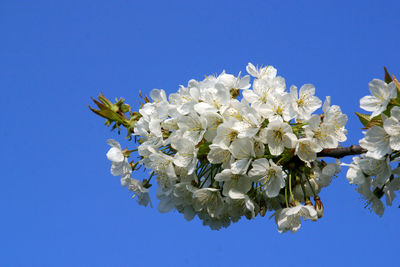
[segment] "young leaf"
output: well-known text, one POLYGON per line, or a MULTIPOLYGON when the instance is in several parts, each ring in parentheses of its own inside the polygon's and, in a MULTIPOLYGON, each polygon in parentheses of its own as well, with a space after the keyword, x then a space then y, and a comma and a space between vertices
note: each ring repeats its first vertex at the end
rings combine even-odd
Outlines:
POLYGON ((358 117, 360 121, 363 125, 365 127, 369 124, 371 117, 370 119, 370 115, 358 113, 359 112, 355 112, 355 113, 358 117))
POLYGON ((384 79, 387 84, 388 84, 393 81, 393 80, 388 71, 386 67, 384 67, 385 76, 384 79))

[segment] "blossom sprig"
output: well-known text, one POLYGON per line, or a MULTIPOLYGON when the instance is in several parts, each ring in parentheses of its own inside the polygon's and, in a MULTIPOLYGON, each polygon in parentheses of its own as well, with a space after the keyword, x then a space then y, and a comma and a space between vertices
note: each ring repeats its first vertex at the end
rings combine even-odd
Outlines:
POLYGON ((400 164, 396 163, 400 158, 400 84, 394 76, 390 76, 385 67, 385 81, 374 79, 369 83, 369 87, 371 94, 360 99, 360 107, 365 110, 371 112, 371 114, 366 114, 356 113, 365 128, 365 137, 359 141, 360 145, 365 151, 359 156, 354 157, 350 164, 342 164, 348 166, 347 177, 348 181, 352 184, 357 185, 356 191, 366 200, 366 206, 371 208, 377 215, 382 216, 386 207, 380 199, 385 196, 387 206, 391 206, 396 194, 394 193, 400 189, 400 164))
POLYGON ((122 126, 128 129, 128 136, 134 136, 137 146, 138 160, 129 162, 131 150, 123 149, 114 139, 107 142, 112 146, 106 156, 112 161, 112 174, 121 177, 121 184, 133 191, 140 205, 151 205, 149 189, 154 179, 158 186, 156 194, 159 201, 159 212, 179 211, 189 221, 196 216, 213 229, 226 227, 244 217, 252 219, 258 215, 265 216, 268 211, 274 216, 280 232, 295 232, 300 228, 301 218, 315 221, 323 216, 323 206, 319 195, 322 188, 328 186, 333 178, 340 170, 340 162, 326 163, 317 157, 326 150, 338 148, 340 143, 345 141, 347 116, 342 113, 339 106, 331 105, 329 96, 324 103, 315 95, 315 87, 309 83, 299 88, 292 86, 287 92, 285 79, 277 74, 277 70, 273 66, 257 67, 250 63, 245 67, 249 75, 231 75, 224 71, 220 74, 207 76, 202 81, 190 80, 187 86, 180 86, 177 92, 167 96, 164 90, 154 88, 136 113, 126 110, 129 116, 123 116, 122 104, 113 104, 102 95, 96 103, 100 110, 93 110, 96 114, 106 118, 108 124, 114 122, 116 127, 122 126), (150 177, 141 181, 134 179, 132 172, 141 166, 150 171, 150 177), (313 114, 322 107, 322 114, 313 114))

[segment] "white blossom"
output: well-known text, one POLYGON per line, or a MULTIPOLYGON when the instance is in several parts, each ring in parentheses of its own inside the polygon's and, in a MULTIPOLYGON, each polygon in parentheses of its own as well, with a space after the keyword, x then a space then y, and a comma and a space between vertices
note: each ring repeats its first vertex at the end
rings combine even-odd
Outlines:
POLYGON ((367 203, 368 206, 369 204, 371 208, 378 216, 382 216, 384 212, 384 206, 381 200, 374 194, 373 190, 371 190, 371 185, 372 181, 370 177, 366 177, 366 179, 364 183, 359 186, 356 190, 359 193, 364 197, 367 203))
POLYGON ((275 215, 275 220, 278 226, 278 230, 280 233, 289 231, 293 232, 297 232, 301 226, 301 218, 306 219, 317 220, 318 218, 317 213, 314 207, 309 205, 304 206, 300 204, 294 207, 285 208, 276 212, 275 215))
POLYGON ((255 156, 254 148, 254 144, 252 140, 248 138, 244 138, 242 139, 238 139, 232 142, 231 147, 230 145, 230 150, 233 156, 236 160, 235 162, 231 164, 231 168, 233 173, 236 174, 241 174, 245 173, 248 169, 252 160, 255 156))
POLYGON ((304 84, 300 89, 298 94, 297 91, 297 87, 293 86, 290 89, 290 94, 293 100, 293 108, 296 113, 296 118, 300 120, 308 120, 314 111, 321 107, 322 101, 318 97, 314 96, 315 92, 315 87, 311 84, 304 84))
POLYGON ((137 202, 138 200, 139 205, 147 206, 150 204, 151 207, 152 205, 151 200, 149 194, 148 195, 149 189, 145 187, 144 187, 143 183, 136 179, 131 179, 130 183, 129 184, 129 190, 135 193, 135 196, 133 197, 137 197, 137 202))
POLYGON ((400 149, 400 121, 399 123, 400 117, 400 106, 396 106, 391 109, 391 117, 385 120, 383 125, 384 129, 389 136, 389 144, 391 149, 399 151, 400 149))
POLYGON ((394 177, 391 181, 386 184, 383 190, 385 195, 387 205, 390 206, 392 205, 392 202, 396 196, 395 191, 399 191, 400 189, 400 178, 398 177, 394 177))
POLYGON ((222 194, 225 196, 228 196, 233 199, 244 198, 244 194, 245 194, 250 190, 252 181, 250 179, 247 175, 243 174, 234 174, 231 169, 226 169, 219 173, 215 176, 215 180, 219 182, 224 182, 222 194))
POLYGON ((312 139, 320 148, 321 150, 325 148, 335 148, 338 146, 338 142, 336 138, 334 136, 334 132, 335 130, 334 125, 324 121, 324 122, 321 121, 321 117, 317 115, 312 115, 308 122, 308 124, 305 128, 305 132, 307 137, 312 139))
POLYGON ((369 150, 366 154, 367 157, 371 157, 378 160, 382 158, 387 154, 391 154, 392 150, 389 143, 390 137, 387 133, 382 127, 376 126, 371 126, 373 127, 369 128, 364 138, 359 141, 360 146, 363 148, 369 150))
POLYGON ((268 145, 269 150, 272 155, 279 155, 283 152, 285 147, 288 148, 294 148, 297 142, 297 138, 295 134, 293 134, 292 129, 289 124, 285 123, 279 117, 277 119, 270 121, 267 127, 262 130, 260 134, 261 140, 268 145))
POLYGON ((322 149, 319 145, 310 138, 302 138, 298 140, 295 150, 295 155, 296 155, 303 161, 308 163, 315 160, 316 158, 316 153, 321 151, 322 149))
POLYGON ((279 193, 280 189, 285 186, 285 178, 286 176, 281 167, 277 165, 270 159, 269 161, 264 158, 255 160, 252 164, 252 168, 249 172, 249 175, 256 178, 256 181, 262 183, 264 190, 268 198, 276 197, 279 193))
POLYGON ((397 94, 396 87, 394 81, 387 85, 384 81, 377 79, 373 79, 369 84, 369 89, 372 95, 361 98, 360 103, 361 108, 367 111, 372 112, 371 117, 379 116, 383 111, 385 111, 389 102, 391 98, 396 98, 397 94))
POLYGON ((211 188, 202 188, 204 189, 199 189, 194 192, 193 194, 194 202, 194 206, 196 211, 200 211, 202 210, 207 211, 207 212, 211 218, 219 217, 223 210, 224 205, 220 194, 220 190, 219 189, 211 188))
POLYGON ((270 66, 262 67, 255 67, 252 63, 248 63, 247 67, 246 68, 247 71, 250 75, 259 79, 261 79, 265 78, 270 79, 275 78, 277 71, 274 67, 270 66))
POLYGON ((345 123, 346 125, 348 119, 347 115, 343 114, 340 107, 336 105, 330 106, 331 102, 330 96, 327 96, 323 106, 324 116, 324 120, 323 118, 324 123, 327 123, 333 125, 334 129, 333 135, 339 143, 340 142, 344 142, 347 140, 346 133, 347 135, 347 131, 345 128, 345 123))
MULTIPOLYGON (((273 66, 257 67, 250 63, 245 67, 250 76, 233 75, 224 71, 218 75, 210 75, 202 80, 190 80, 186 86, 179 86, 177 92, 167 95, 163 89, 152 89, 149 101, 146 97, 144 102, 129 122, 133 129, 133 136, 138 144, 137 150, 123 150, 118 142, 109 139, 110 148, 106 156, 112 162, 111 171, 113 175, 120 176, 122 186, 128 187, 140 205, 152 206, 149 193, 152 184, 157 183, 158 210, 163 213, 175 210, 189 221, 196 216, 212 229, 220 229, 240 220, 244 216, 250 220, 260 213, 263 217, 267 211, 274 212, 279 232, 295 232, 300 228, 301 218, 317 220, 316 210, 308 203, 305 207, 305 194, 309 197, 320 193, 322 187, 328 186, 333 178, 340 170, 339 162, 327 164, 317 159, 317 153, 326 148, 335 148, 346 139, 346 117, 338 106, 331 106, 329 96, 325 101, 322 114, 313 114, 321 105, 321 100, 315 96, 315 87, 310 84, 303 85, 298 92, 294 86, 287 92, 285 79, 277 75, 277 71, 273 66), (132 168, 137 170, 142 166, 151 173, 141 181, 132 178, 132 168), (128 157, 139 156, 138 161, 128 163, 128 157), (296 178, 288 182, 287 176, 296 178), (291 189, 284 188, 291 183, 291 189)), ((365 195, 368 201, 373 200, 371 192, 379 187, 390 205, 398 188, 397 171, 391 170, 388 159, 384 157, 393 150, 397 150, 399 111, 394 107, 390 119, 383 116, 384 128, 370 130, 360 144, 368 150, 368 154, 357 158, 349 166, 348 179, 359 186, 358 190, 365 195)))
POLYGON ((176 166, 181 167, 185 167, 187 170, 189 175, 193 173, 196 167, 198 161, 197 158, 197 154, 198 148, 195 148, 195 143, 188 139, 183 138, 178 141, 175 147, 177 149, 177 153, 175 154, 173 162, 176 166))
POLYGON ((112 161, 111 173, 115 176, 121 176, 132 173, 132 169, 129 163, 127 158, 124 156, 120 145, 117 141, 110 139, 106 141, 111 147, 107 153, 107 158, 111 161, 112 161))

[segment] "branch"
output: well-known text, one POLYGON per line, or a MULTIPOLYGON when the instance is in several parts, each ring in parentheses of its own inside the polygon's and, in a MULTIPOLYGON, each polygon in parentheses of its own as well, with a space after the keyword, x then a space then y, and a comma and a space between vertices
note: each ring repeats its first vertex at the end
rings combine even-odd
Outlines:
POLYGON ((340 158, 351 155, 357 155, 368 152, 367 151, 367 150, 358 145, 353 145, 351 146, 342 148, 324 149, 321 152, 317 153, 317 157, 327 157, 340 158))

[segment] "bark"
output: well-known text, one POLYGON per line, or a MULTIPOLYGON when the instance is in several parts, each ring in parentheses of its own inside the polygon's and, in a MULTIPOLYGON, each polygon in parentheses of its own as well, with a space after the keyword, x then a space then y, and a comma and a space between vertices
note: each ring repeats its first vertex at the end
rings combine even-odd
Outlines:
POLYGON ((327 149, 323 149, 321 152, 317 153, 317 157, 327 157, 340 158, 351 155, 357 155, 368 152, 360 146, 358 145, 352 145, 352 146, 340 148, 327 149))

